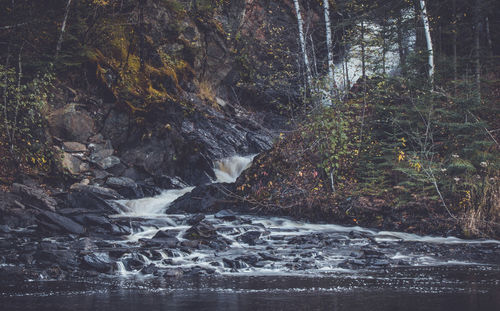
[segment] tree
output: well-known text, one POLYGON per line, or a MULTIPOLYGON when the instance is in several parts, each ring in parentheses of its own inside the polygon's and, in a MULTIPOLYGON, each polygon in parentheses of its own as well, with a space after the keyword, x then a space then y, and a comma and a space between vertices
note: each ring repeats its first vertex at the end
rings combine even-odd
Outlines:
POLYGON ((307 81, 308 86, 310 87, 312 83, 312 79, 310 65, 307 52, 306 43, 303 26, 303 21, 300 7, 299 0, 294 0, 295 11, 297 19, 299 35, 299 38, 304 65, 306 73, 307 81))
POLYGON ((56 56, 57 58, 61 49, 62 44, 64 35, 66 29, 66 25, 69 13, 72 0, 68 0, 67 4, 66 5, 65 13, 59 37, 57 44, 56 51, 56 56))
POLYGON ((424 27, 426 43, 427 47, 428 59, 428 71, 429 81, 432 89, 434 86, 434 75, 435 71, 434 58, 434 54, 431 34, 430 30, 430 26, 425 0, 419 0, 420 2, 421 14, 422 20, 424 27))
MULTIPOLYGON (((333 58, 333 47, 331 26, 330 17, 330 13, 329 0, 323 0, 323 7, 325 19, 326 39, 327 46, 328 66, 328 82, 331 94, 334 95, 335 90, 334 71, 335 64, 333 58)), ((332 105, 331 98, 330 100, 330 105, 332 105)))

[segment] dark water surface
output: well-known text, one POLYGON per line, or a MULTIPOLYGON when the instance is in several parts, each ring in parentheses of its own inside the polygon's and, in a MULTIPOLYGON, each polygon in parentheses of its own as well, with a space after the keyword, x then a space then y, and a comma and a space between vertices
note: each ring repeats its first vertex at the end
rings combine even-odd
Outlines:
POLYGON ((497 268, 485 267, 456 267, 389 269, 377 271, 315 276, 259 276, 235 275, 172 280, 144 279, 116 279, 102 280, 96 283, 86 282, 64 282, 58 281, 9 284, 3 280, 0 289, 0 310, 70 310, 74 311, 85 310, 222 310, 410 310, 500 310, 500 272, 497 268))

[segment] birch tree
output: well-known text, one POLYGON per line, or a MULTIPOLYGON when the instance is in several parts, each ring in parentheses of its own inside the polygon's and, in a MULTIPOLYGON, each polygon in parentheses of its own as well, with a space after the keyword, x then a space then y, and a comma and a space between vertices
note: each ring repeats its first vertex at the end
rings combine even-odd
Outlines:
MULTIPOLYGON (((329 6, 329 0, 323 0, 323 5, 325 21, 326 33, 327 48, 328 60, 328 81, 330 89, 330 93, 333 95, 335 91, 334 70, 334 66, 335 66, 333 58, 333 47, 330 17, 329 6)), ((330 105, 332 105, 332 101, 330 99, 330 105)))
POLYGON ((300 8, 299 0, 294 0, 294 4, 298 23, 299 37, 299 39, 301 47, 301 51, 305 68, 307 80, 307 83, 310 87, 312 83, 312 80, 309 61, 307 53, 305 36, 304 33, 303 25, 303 21, 300 8))
POLYGON ((420 0, 421 15, 424 27, 428 56, 428 67, 429 65, 428 74, 430 83, 432 88, 433 88, 434 84, 434 74, 435 70, 434 59, 434 55, 431 35, 430 30, 430 26, 426 7, 425 0, 420 0))
POLYGON ((69 13, 72 0, 68 0, 66 7, 65 13, 59 37, 57 44, 56 51, 56 57, 57 57, 59 53, 62 46, 63 38, 65 32, 67 20, 69 13))

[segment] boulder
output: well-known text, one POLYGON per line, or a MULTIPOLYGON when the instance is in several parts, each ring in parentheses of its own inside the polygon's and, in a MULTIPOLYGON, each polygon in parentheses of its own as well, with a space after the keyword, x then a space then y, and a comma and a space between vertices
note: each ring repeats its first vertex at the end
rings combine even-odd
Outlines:
POLYGON ((98 160, 95 163, 101 168, 105 170, 113 167, 121 163, 121 161, 118 157, 114 156, 108 156, 108 157, 98 160))
POLYGON ((262 258, 263 259, 269 261, 280 261, 280 257, 279 259, 278 257, 265 252, 260 252, 258 253, 262 258))
POLYGON ((81 235, 85 233, 85 228, 81 225, 77 223, 69 218, 58 214, 53 212, 41 210, 40 213, 41 217, 46 219, 55 225, 61 230, 69 233, 81 235))
POLYGON ((63 142, 62 147, 63 151, 67 152, 68 153, 84 153, 88 151, 86 145, 83 144, 78 142, 63 142))
POLYGON ((193 226, 197 224, 206 218, 204 214, 195 214, 187 219, 186 222, 189 225, 193 226))
POLYGON ((97 252, 99 253, 94 253, 87 255, 84 256, 82 260, 82 265, 85 267, 90 268, 99 272, 107 272, 111 271, 113 267, 113 263, 108 254, 107 253, 97 252))
POLYGON ((105 199, 116 200, 123 199, 123 197, 119 193, 112 189, 107 188, 93 185, 86 185, 79 183, 81 184, 75 184, 71 186, 71 190, 75 191, 86 192, 91 193, 100 198, 105 199))
POLYGON ((133 199, 139 198, 143 198, 144 194, 141 187, 138 186, 132 179, 125 177, 111 177, 106 180, 106 185, 111 188, 117 191, 118 193, 126 198, 133 199))
POLYGON ((17 194, 18 194, 25 200, 30 200, 34 201, 35 205, 42 205, 43 207, 53 211, 55 210, 57 205, 57 201, 53 198, 49 196, 46 192, 41 189, 35 188, 20 184, 14 183, 12 186, 12 191, 17 194))
POLYGON ((73 175, 77 175, 83 172, 88 170, 89 168, 88 164, 87 164, 71 154, 64 151, 62 163, 63 168, 73 175))
POLYGON ((238 237, 238 240, 249 245, 256 245, 256 240, 258 240, 260 238, 261 234, 261 232, 257 231, 247 231, 238 237))
POLYGON ((184 238, 191 240, 206 240, 213 239, 217 237, 217 233, 215 227, 214 227, 210 224, 204 221, 202 221, 188 229, 184 235, 184 238))
POLYGON ((178 177, 171 177, 164 175, 160 175, 162 176, 154 176, 154 181, 157 186, 163 189, 181 189, 187 187, 188 187, 188 185, 178 177))
POLYGON ((146 275, 153 274, 157 273, 159 269, 155 266, 156 265, 152 263, 147 266, 141 269, 140 273, 146 275))
POLYGON ((108 199, 112 199, 116 197, 115 195, 110 195, 106 192, 102 192, 107 188, 100 189, 94 186, 79 186, 78 189, 67 194, 66 199, 67 204, 74 209, 78 209, 96 211, 106 214, 113 214, 117 213, 116 209, 105 200, 108 199), (97 188, 100 191, 96 191, 97 188))
POLYGON ((227 191, 235 191, 234 184, 228 184, 223 183, 219 184, 211 184, 198 186, 191 192, 184 195, 173 202, 167 210, 167 213, 177 214, 178 213, 210 213, 234 207, 236 203, 241 204, 235 200, 226 196, 227 191))
POLYGON ((237 219, 237 217, 233 211, 229 210, 221 210, 214 215, 215 218, 220 219, 227 221, 233 221, 237 219))
POLYGON ((49 129, 54 136, 73 141, 85 143, 89 137, 93 135, 95 130, 95 126, 93 118, 85 111, 80 111, 76 109, 76 104, 70 104, 63 108, 55 111, 49 116, 49 129))

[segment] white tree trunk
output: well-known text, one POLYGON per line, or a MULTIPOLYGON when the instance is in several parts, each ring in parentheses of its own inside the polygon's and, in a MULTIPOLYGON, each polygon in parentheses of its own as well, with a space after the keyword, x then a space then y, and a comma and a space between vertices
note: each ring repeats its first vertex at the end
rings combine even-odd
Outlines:
POLYGON ((56 57, 57 57, 59 53, 62 46, 63 38, 65 32, 68 15, 69 15, 70 7, 72 0, 68 0, 66 7, 65 13, 63 21, 59 38, 57 43, 56 52, 56 57))
MULTIPOLYGON (((334 94, 335 90, 334 71, 334 66, 335 66, 333 58, 333 44, 332 39, 331 26, 329 10, 329 0, 323 0, 323 4, 325 20, 326 34, 327 45, 328 55, 328 80, 330 89, 330 93, 334 94)), ((332 103, 330 99, 330 106, 332 103)))
POLYGON ((428 73, 430 82, 432 87, 433 87, 434 83, 434 71, 435 73, 434 57, 430 27, 428 16, 426 8, 425 0, 420 0, 420 5, 422 13, 422 18, 424 26, 426 42, 427 43, 428 57, 428 61, 429 69, 428 73))
POLYGON ((303 25, 303 20, 301 14, 299 2, 299 0, 294 0, 295 9, 298 23, 299 37, 304 64, 306 72, 307 82, 309 86, 311 85, 312 81, 309 61, 306 48, 306 42, 304 34, 303 25))

